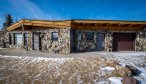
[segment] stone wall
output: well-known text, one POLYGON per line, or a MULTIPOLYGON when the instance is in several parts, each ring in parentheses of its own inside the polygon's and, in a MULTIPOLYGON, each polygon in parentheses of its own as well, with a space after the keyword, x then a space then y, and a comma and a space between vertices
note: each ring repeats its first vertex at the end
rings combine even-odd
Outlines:
MULTIPOLYGON (((84 51, 82 52, 87 51, 92 51, 96 50, 96 31, 86 30, 75 30, 74 33, 75 34, 74 37, 74 51, 78 52, 79 51, 84 51), (87 32, 89 32, 89 31, 94 33, 94 40, 90 41, 87 40, 87 32)), ((73 49, 73 48, 72 47, 72 49, 73 49)))
POLYGON ((59 29, 54 28, 50 29, 34 29, 30 31, 23 31, 25 32, 19 31, 13 31, 8 33, 11 35, 11 39, 12 43, 8 46, 11 48, 24 48, 26 49, 28 47, 28 50, 33 50, 33 32, 37 32, 40 33, 41 45, 41 49, 40 51, 52 53, 70 53, 70 29, 59 29), (16 33, 22 33, 23 37, 23 43, 20 45, 15 45, 14 42, 14 34, 16 33), (58 41, 52 41, 51 38, 51 32, 58 32, 59 38, 58 36, 58 41), (27 33, 28 34, 27 45, 27 46, 24 46, 24 33, 27 33))
POLYGON ((136 33, 135 48, 135 50, 138 51, 144 51, 145 49, 145 45, 144 47, 145 43, 145 36, 143 31, 140 31, 136 33))
MULTIPOLYGON (((8 33, 11 37, 12 43, 10 44, 9 45, 10 48, 28 48, 28 50, 33 50, 33 32, 38 32, 40 33, 41 43, 41 51, 51 53, 63 53, 80 52, 97 51, 97 33, 100 32, 100 31, 92 30, 70 30, 69 28, 59 29, 55 28, 49 29, 50 28, 45 29, 39 28, 41 29, 34 29, 30 31, 24 31, 24 32, 20 31, 13 31, 8 33), (14 33, 22 33, 23 37, 26 32, 28 35, 28 42, 27 46, 24 46, 24 38, 22 45, 14 45, 14 33), (52 41, 51 38, 51 32, 58 32, 58 41, 52 41), (87 41, 87 32, 93 32, 94 34, 94 39, 89 41, 88 39, 87 41)), ((126 32, 124 31, 102 31, 103 32, 105 33, 104 44, 104 50, 107 51, 112 51, 113 45, 113 33, 116 32, 126 32)), ((139 31, 139 32, 136 33, 135 46, 135 50, 138 51, 142 51, 146 50, 146 46, 145 48, 146 43, 144 39, 144 32, 139 31)))
POLYGON ((12 31, 7 33, 9 34, 7 35, 9 39, 9 42, 10 42, 11 39, 11 43, 9 43, 9 49, 10 48, 24 48, 25 50, 26 46, 24 46, 24 33, 27 33, 28 35, 28 49, 31 50, 32 50, 32 44, 31 46, 32 42, 32 32, 30 31, 22 31, 24 32, 20 31, 12 31), (15 44, 14 39, 14 34, 16 34, 17 33, 21 33, 23 37, 22 40, 22 44, 20 45, 15 45, 14 42, 15 44), (9 37, 10 37, 11 38, 9 38, 9 37))
POLYGON ((113 44, 112 46, 113 42, 113 33, 108 31, 106 31, 105 34, 105 51, 112 51, 113 47, 113 44))
POLYGON ((112 51, 112 47, 113 35, 112 36, 113 33, 106 31, 107 32, 103 31, 89 30, 75 30, 71 32, 75 34, 76 35, 71 35, 74 40, 73 39, 74 43, 74 47, 73 44, 71 49, 75 49, 73 50, 77 52, 84 51, 84 52, 93 51, 97 51, 97 42, 98 44, 97 39, 97 33, 102 32, 106 33, 105 34, 104 43, 103 41, 104 45, 104 50, 107 51, 112 51), (94 40, 92 41, 88 41, 87 38, 86 33, 89 32, 89 31, 94 33, 94 40), (78 37, 79 37, 81 36, 81 40, 79 42, 78 37))
POLYGON ((5 48, 7 47, 8 41, 7 32, 5 31, 0 31, 0 47, 5 48))
POLYGON ((41 35, 42 50, 42 51, 52 53, 67 53, 65 54, 70 53, 70 29, 49 29, 47 30, 42 31, 40 37, 41 35), (51 32, 58 32, 59 38, 58 36, 58 41, 52 41, 51 38, 51 32))

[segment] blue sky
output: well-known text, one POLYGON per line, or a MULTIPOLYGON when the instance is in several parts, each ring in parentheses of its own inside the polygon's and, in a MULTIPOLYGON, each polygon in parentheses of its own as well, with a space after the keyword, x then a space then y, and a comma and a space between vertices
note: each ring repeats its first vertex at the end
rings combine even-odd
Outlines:
POLYGON ((113 20, 139 20, 146 21, 146 0, 0 0, 0 29, 2 26, 2 24, 4 20, 5 15, 9 13, 12 15, 14 20, 19 20, 23 18, 28 19, 36 19, 55 20, 74 19, 86 19, 113 20))

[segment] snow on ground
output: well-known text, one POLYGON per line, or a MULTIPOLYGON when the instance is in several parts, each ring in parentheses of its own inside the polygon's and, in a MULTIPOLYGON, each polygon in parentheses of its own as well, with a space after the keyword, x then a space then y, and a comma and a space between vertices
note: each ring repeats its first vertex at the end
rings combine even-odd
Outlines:
POLYGON ((122 82, 122 78, 120 77, 109 77, 111 78, 107 78, 111 81, 111 84, 122 84, 121 80, 122 82))
POLYGON ((100 68, 101 70, 105 70, 112 71, 116 69, 113 67, 111 67, 107 66, 109 67, 100 68))
POLYGON ((31 62, 35 62, 43 60, 44 61, 49 61, 47 60, 55 62, 63 63, 68 60, 72 60, 74 58, 53 58, 41 57, 37 57, 23 56, 10 56, 4 55, 0 55, 0 57, 4 58, 8 58, 19 59, 24 59, 22 60, 26 61, 31 59, 31 62))
POLYGON ((5 48, 1 48, 0 46, 0 49, 7 49, 5 48))
POLYGON ((146 54, 145 52, 131 53, 127 52, 125 53, 121 52, 119 53, 113 52, 115 53, 102 53, 96 54, 96 56, 91 56, 85 57, 85 56, 78 58, 69 57, 56 58, 38 57, 32 56, 34 57, 26 56, 6 56, 0 55, 0 84, 7 83, 35 83, 40 83, 63 84, 71 84, 69 83, 76 84, 82 84, 86 83, 95 84, 107 84, 109 83, 108 79, 109 80, 114 84, 121 84, 121 80, 123 80, 119 77, 115 77, 117 76, 112 73, 116 68, 113 66, 109 66, 108 62, 112 60, 116 60, 118 63, 124 67, 126 65, 131 65, 135 67, 142 72, 138 76, 134 76, 134 78, 135 78, 141 82, 141 84, 145 84, 146 80, 146 54))
POLYGON ((112 56, 110 55, 119 56, 146 56, 146 52, 136 52, 132 51, 128 52, 129 51, 122 51, 124 52, 120 51, 122 52, 99 52, 99 54, 104 55, 108 56, 106 55, 112 56))
POLYGON ((70 84, 70 83, 74 84, 79 83, 81 84, 85 83, 89 83, 93 84, 94 82, 106 80, 109 76, 104 71, 100 71, 101 66, 102 67, 106 67, 105 61, 99 61, 101 60, 97 57, 79 58, 53 58, 35 57, 31 57, 25 56, 27 57, 21 56, 2 56, 1 54, 0 59, 0 84, 3 83, 11 83, 11 82, 16 84, 19 83, 40 83, 63 84, 70 84))
POLYGON ((142 72, 138 75, 140 76, 134 76, 134 78, 135 78, 139 81, 140 81, 141 84, 145 84, 146 82, 146 52, 135 52, 131 53, 127 52, 123 52, 119 53, 115 52, 114 53, 106 54, 101 54, 107 56, 108 59, 112 59, 117 60, 120 65, 124 67, 126 65, 130 65, 135 67, 139 70, 142 72))

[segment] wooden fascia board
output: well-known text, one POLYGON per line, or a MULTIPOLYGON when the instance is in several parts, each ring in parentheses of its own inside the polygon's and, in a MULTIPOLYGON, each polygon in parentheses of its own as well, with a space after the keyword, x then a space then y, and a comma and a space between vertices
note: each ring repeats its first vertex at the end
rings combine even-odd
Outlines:
POLYGON ((22 20, 14 24, 7 28, 8 31, 14 30, 15 29, 21 26, 22 26, 23 21, 22 20))
POLYGON ((45 27, 58 28, 66 28, 64 27, 70 28, 71 24, 71 22, 69 21, 42 21, 28 20, 23 20, 19 21, 18 23, 16 23, 6 29, 9 31, 16 29, 21 26, 23 25, 26 26, 24 25, 29 26, 34 26, 45 27))
POLYGON ((37 22, 33 23, 35 22, 27 23, 29 22, 24 22, 24 25, 31 26, 45 27, 47 27, 51 28, 49 27, 54 28, 61 28, 70 27, 70 25, 69 24, 59 23, 54 23, 56 22, 52 23, 35 23, 37 22))
POLYGON ((112 26, 114 27, 110 26, 78 26, 73 29, 82 30, 125 30, 123 31, 129 30, 134 31, 143 30, 143 28, 141 27, 127 27, 129 26, 123 27, 118 27, 114 26, 116 27, 112 26))
POLYGON ((142 25, 140 24, 146 25, 146 22, 141 22, 143 21, 139 22, 141 21, 105 21, 107 20, 103 21, 105 20, 101 21, 103 20, 99 21, 101 20, 98 21, 94 20, 96 21, 92 20, 94 21, 90 20, 76 20, 72 22, 75 23, 98 23, 105 24, 103 23, 114 24, 137 24, 142 25))

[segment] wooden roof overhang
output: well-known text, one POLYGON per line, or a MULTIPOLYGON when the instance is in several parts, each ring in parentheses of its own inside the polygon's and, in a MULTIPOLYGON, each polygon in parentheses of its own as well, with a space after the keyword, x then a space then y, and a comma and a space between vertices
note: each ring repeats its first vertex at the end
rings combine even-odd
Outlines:
POLYGON ((29 29, 30 31, 33 28, 70 28, 80 30, 118 30, 133 31, 137 31, 144 30, 144 27, 146 27, 146 22, 142 21, 121 21, 105 20, 66 20, 58 21, 38 20, 20 20, 20 21, 14 24, 7 28, 8 31, 17 30, 29 29))
POLYGON ((86 20, 82 21, 80 20, 76 20, 72 22, 72 28, 80 30, 116 30, 131 31, 137 31, 144 30, 144 27, 146 27, 146 22, 142 22, 138 21, 140 22, 136 21, 110 21, 100 20, 102 21, 98 20, 97 21, 91 20, 86 20))
POLYGON ((20 20, 20 21, 14 24, 7 28, 8 31, 17 30, 18 29, 19 30, 25 28, 29 29, 32 28, 70 28, 70 26, 71 22, 69 21, 54 21, 40 20, 20 20))

